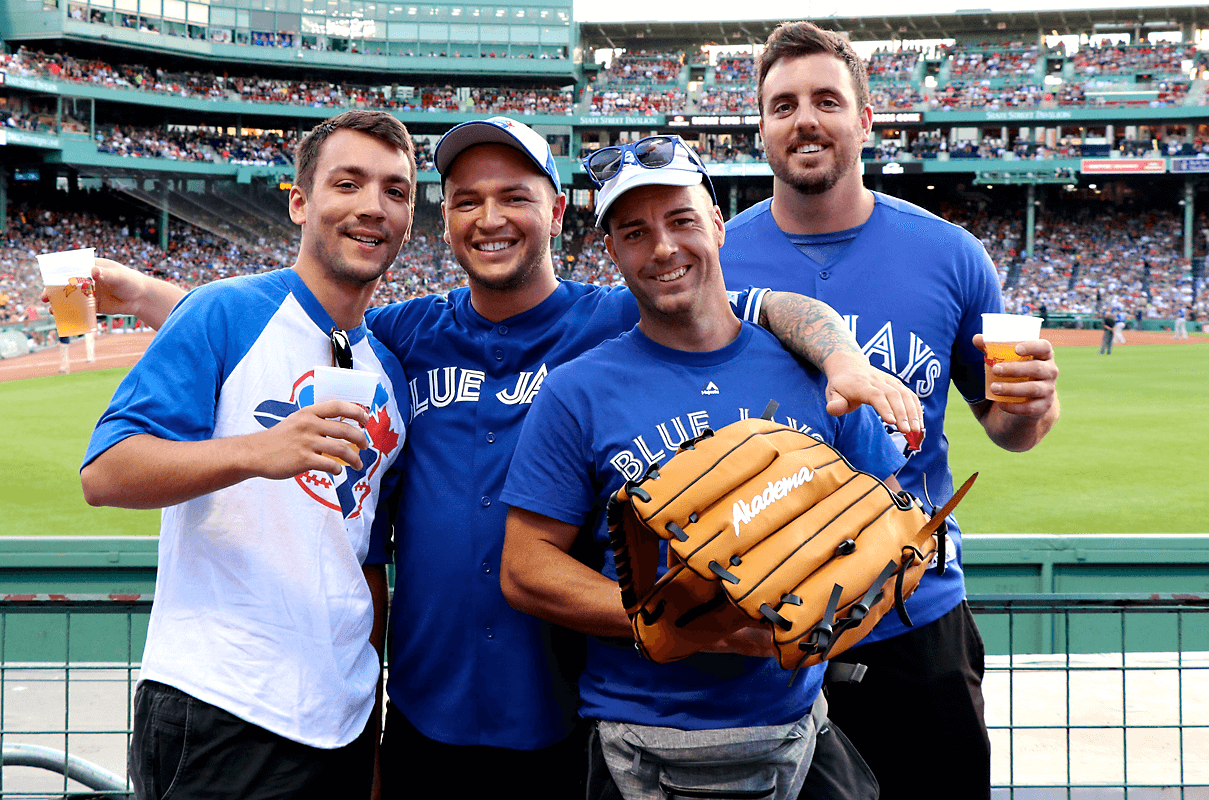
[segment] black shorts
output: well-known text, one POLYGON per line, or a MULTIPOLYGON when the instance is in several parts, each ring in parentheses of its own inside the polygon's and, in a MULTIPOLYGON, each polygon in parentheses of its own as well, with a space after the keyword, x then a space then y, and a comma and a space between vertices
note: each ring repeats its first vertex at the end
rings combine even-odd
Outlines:
POLYGON ((372 782, 373 744, 370 728, 351 744, 330 750, 312 747, 279 736, 172 687, 153 681, 142 681, 135 695, 134 728, 129 753, 129 774, 137 800, 219 800, 300 800, 369 797, 372 782))
POLYGON ((985 722, 982 690, 985 650, 968 604, 964 602, 935 622, 890 639, 856 647, 837 656, 834 661, 866 664, 868 670, 861 682, 828 684, 829 715, 857 747, 881 784, 881 800, 915 799, 923 792, 930 800, 988 800, 990 796, 990 742, 985 722), (934 763, 934 778, 921 785, 918 770, 909 766, 922 758, 934 763))
POLYGON ((399 800, 421 796, 476 800, 514 795, 529 800, 572 800, 584 797, 587 768, 587 724, 582 722, 568 738, 551 746, 536 750, 516 750, 500 747, 451 745, 425 737, 393 704, 388 703, 381 753, 382 793, 384 800, 399 800), (417 794, 418 779, 421 774, 427 794, 417 794))

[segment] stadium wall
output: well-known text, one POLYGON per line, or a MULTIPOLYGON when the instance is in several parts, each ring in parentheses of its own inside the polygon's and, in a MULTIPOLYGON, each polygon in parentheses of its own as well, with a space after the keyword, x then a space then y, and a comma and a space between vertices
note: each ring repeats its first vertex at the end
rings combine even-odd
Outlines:
MULTIPOLYGON (((1069 595, 1108 595, 1133 592, 1156 595, 1209 594, 1209 533, 1196 534, 1072 535, 1024 534, 967 536, 963 542, 968 594, 983 596, 1038 594, 1069 595)), ((154 593, 158 537, 0 537, 0 597, 64 595, 139 596, 154 593)), ((990 619, 982 626, 988 654, 1063 652, 1058 624, 1043 616, 1009 628, 990 619)), ((124 657, 128 643, 125 627, 109 636, 102 626, 116 624, 100 616, 81 615, 71 624, 100 626, 85 638, 93 659, 106 660, 124 657)), ((55 631, 33 627, 23 636, 9 638, 8 660, 34 660, 55 655, 42 651, 60 639, 55 631)), ((1112 652, 1120 647, 1120 630, 1091 628, 1080 631, 1080 652, 1112 652)), ((1163 646, 1142 631, 1130 637, 1130 651, 1162 650, 1163 646)), ((134 653, 141 652, 147 619, 134 620, 134 653)))

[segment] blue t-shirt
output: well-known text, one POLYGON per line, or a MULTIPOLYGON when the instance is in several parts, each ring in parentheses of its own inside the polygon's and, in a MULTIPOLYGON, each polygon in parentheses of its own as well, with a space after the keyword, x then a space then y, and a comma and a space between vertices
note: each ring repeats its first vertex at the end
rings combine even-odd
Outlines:
MULTIPOLYGON (((875 209, 844 251, 829 253, 823 265, 804 256, 773 219, 770 200, 758 204, 729 221, 721 261, 728 286, 756 285, 808 295, 830 304, 844 319, 873 365, 900 378, 922 399, 926 434, 921 451, 911 455, 897 479, 906 490, 941 507, 954 493, 944 426, 950 380, 970 404, 984 399, 983 355, 972 343, 972 337, 981 331, 981 313, 1000 313, 1003 309, 997 274, 982 244, 965 230, 909 203, 875 192, 875 209)), ((966 597, 961 563, 961 534, 954 517, 950 517, 947 571, 942 577, 930 568, 906 607, 917 627, 939 619, 966 597)), ((870 643, 908 631, 896 614, 889 614, 861 643, 870 643)))
MULTIPOLYGON (((501 500, 574 526, 589 526, 604 565, 601 573, 617 580, 603 511, 609 497, 627 480, 639 478, 650 465, 671 459, 680 443, 710 428, 715 430, 743 418, 760 415, 771 399, 781 403, 774 419, 811 434, 836 447, 858 469, 884 479, 904 463, 876 415, 868 407, 836 419, 825 412, 824 379, 789 356, 767 331, 745 323, 736 341, 714 352, 688 352, 669 349, 650 340, 637 328, 552 372, 524 426, 501 500)), ((808 669, 787 689, 789 675, 772 659, 720 654, 699 654, 671 664, 652 664, 634 649, 589 637, 588 665, 580 681, 583 717, 693 730, 783 724, 797 720, 809 710, 821 685, 823 666, 808 669)))

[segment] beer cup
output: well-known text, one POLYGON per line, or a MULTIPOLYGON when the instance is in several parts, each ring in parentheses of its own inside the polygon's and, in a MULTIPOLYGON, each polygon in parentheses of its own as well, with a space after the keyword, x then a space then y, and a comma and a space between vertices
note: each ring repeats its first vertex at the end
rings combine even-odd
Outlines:
POLYGON ((91 272, 94 261, 95 247, 76 250, 42 254, 37 257, 54 316, 59 337, 77 336, 97 331, 95 292, 91 272))
POLYGON ((1007 383, 1026 382, 1029 378, 996 376, 992 372, 995 363, 1032 360, 1032 356, 1020 356, 1015 351, 1015 345, 1021 342, 1039 339, 1042 318, 1029 315, 996 314, 982 313, 983 327, 985 393, 986 399, 1006 403, 1021 403, 1028 399, 1023 397, 1008 397, 992 394, 990 387, 993 382, 1007 383))
MULTIPOLYGON (((314 400, 316 404, 332 400, 348 401, 371 410, 380 378, 377 373, 324 366, 315 366, 313 379, 314 400)), ((338 462, 348 466, 342 459, 332 457, 338 462)), ((348 423, 343 417, 338 420, 348 423)))

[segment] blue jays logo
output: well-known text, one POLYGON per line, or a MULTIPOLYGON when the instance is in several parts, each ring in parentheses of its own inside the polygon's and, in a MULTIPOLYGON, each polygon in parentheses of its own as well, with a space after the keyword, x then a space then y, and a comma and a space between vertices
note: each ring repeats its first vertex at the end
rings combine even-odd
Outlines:
MULTIPOLYGON (((400 434, 394 429, 387 405, 389 397, 383 386, 379 383, 370 410, 371 419, 366 428, 371 447, 360 451, 361 469, 346 465, 341 473, 335 476, 319 471, 308 471, 293 478, 307 494, 322 505, 340 512, 345 519, 355 519, 360 516, 364 500, 371 492, 371 480, 384 461, 399 445, 400 434)), ((267 400, 259 404, 254 412, 254 419, 265 428, 271 428, 299 409, 314 403, 313 371, 308 371, 295 381, 289 401, 267 400)))

